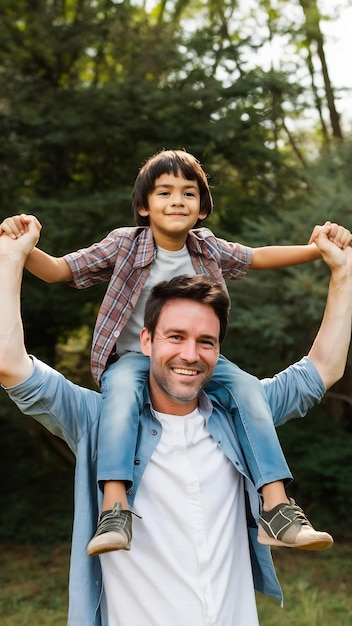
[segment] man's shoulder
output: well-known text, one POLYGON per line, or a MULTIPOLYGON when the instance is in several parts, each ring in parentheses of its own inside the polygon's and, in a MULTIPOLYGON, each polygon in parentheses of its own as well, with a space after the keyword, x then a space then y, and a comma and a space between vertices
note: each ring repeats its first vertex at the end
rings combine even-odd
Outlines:
POLYGON ((313 381, 320 386, 322 380, 316 367, 308 356, 304 356, 298 361, 288 366, 282 371, 270 378, 264 378, 260 380, 264 387, 274 384, 279 384, 279 381, 283 379, 289 381, 297 376, 309 381, 313 381))
POLYGON ((25 380, 6 391, 24 415, 29 415, 41 423, 48 430, 66 441, 70 448, 75 452, 77 444, 81 437, 97 428, 101 405, 101 394, 94 390, 82 387, 70 381, 61 373, 32 356, 34 366, 31 375, 25 380))
POLYGON ((303 417, 313 405, 320 402, 326 391, 325 386, 319 373, 313 362, 306 356, 299 361, 289 366, 272 378, 266 378, 261 381, 263 385, 273 417, 275 425, 279 425, 294 417, 303 417))

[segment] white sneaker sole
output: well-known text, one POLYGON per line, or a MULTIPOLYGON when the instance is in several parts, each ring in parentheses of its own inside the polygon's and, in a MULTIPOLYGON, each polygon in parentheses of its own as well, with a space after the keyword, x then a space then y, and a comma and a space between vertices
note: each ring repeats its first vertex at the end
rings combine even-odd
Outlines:
POLYGON ((101 554, 112 551, 123 550, 129 551, 132 543, 127 543, 126 539, 122 536, 115 532, 107 532, 92 539, 89 543, 87 547, 87 552, 89 556, 101 554))
POLYGON ((283 547, 293 548, 298 549, 310 551, 321 550, 331 548, 334 542, 333 538, 327 533, 321 533, 314 538, 302 538, 296 543, 287 543, 269 536, 266 534, 264 529, 259 525, 257 541, 263 545, 283 547))

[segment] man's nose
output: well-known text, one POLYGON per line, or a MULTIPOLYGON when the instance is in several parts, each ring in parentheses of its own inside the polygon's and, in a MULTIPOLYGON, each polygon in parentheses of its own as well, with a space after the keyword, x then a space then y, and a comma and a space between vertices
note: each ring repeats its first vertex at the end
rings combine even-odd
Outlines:
POLYGON ((187 339, 189 340, 184 341, 182 345, 181 355, 180 355, 184 360, 188 362, 193 363, 197 361, 199 356, 198 353, 198 345, 196 341, 191 339, 187 339))

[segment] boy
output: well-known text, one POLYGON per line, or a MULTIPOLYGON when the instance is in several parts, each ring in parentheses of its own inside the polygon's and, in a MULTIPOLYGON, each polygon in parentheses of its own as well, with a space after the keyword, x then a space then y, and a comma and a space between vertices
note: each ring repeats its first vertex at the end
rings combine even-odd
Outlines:
MULTIPOLYGON (((25 268, 47 282, 70 281, 75 288, 84 288, 101 281, 110 281, 96 323, 93 340, 91 365, 93 376, 102 389, 104 410, 99 430, 97 479, 104 492, 103 505, 96 533, 88 545, 88 554, 93 555, 120 549, 129 550, 132 536, 132 519, 127 496, 133 494, 132 477, 142 391, 147 379, 149 360, 140 353, 139 334, 143 326, 144 305, 151 289, 158 282, 182 274, 208 273, 225 287, 224 278, 240 279, 251 269, 267 269, 309 262, 321 257, 316 245, 251 248, 219 239, 200 225, 212 211, 213 205, 206 174, 194 156, 183 151, 171 150, 158 153, 149 159, 141 169, 136 179, 133 194, 133 208, 136 227, 115 229, 101 242, 83 250, 55 258, 35 248, 28 258, 25 268)), ((263 498, 258 537, 260 543, 312 550, 330 547, 334 541, 329 534, 314 530, 301 509, 286 495, 284 483, 292 478, 280 447, 267 403, 260 383, 221 356, 213 378, 206 388, 207 393, 217 399, 233 417, 233 424, 251 476, 263 498)), ((0 226, 0 231, 15 237, 20 235, 27 218, 23 215, 7 219, 0 226)), ((195 371, 184 370, 185 384, 188 376, 197 376, 197 354, 194 354, 195 371)), ((338 233, 332 229, 330 236, 338 241, 338 233)))

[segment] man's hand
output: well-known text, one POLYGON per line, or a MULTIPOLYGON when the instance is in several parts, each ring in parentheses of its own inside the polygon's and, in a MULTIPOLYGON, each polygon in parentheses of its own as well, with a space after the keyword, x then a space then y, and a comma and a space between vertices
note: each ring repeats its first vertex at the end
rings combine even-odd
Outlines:
POLYGON ((319 249, 323 259, 330 268, 332 272, 341 269, 352 271, 352 249, 350 246, 352 239, 352 235, 349 230, 337 224, 333 224, 327 222, 322 226, 316 226, 312 234, 310 242, 314 242, 319 249))
POLYGON ((31 215, 23 215, 5 219, 0 226, 0 253, 1 257, 9 255, 18 254, 25 257, 30 253, 37 243, 40 237, 41 225, 35 216, 31 215))
POLYGON ((328 296, 323 319, 317 336, 308 355, 318 370, 326 388, 330 387, 342 377, 344 372, 351 336, 352 304, 352 249, 349 245, 351 234, 347 229, 327 223, 325 225, 317 229, 313 239, 319 250, 322 257, 331 270, 328 296), (331 229, 333 225, 333 240, 338 237, 341 245, 346 247, 340 247, 330 240, 331 229))

